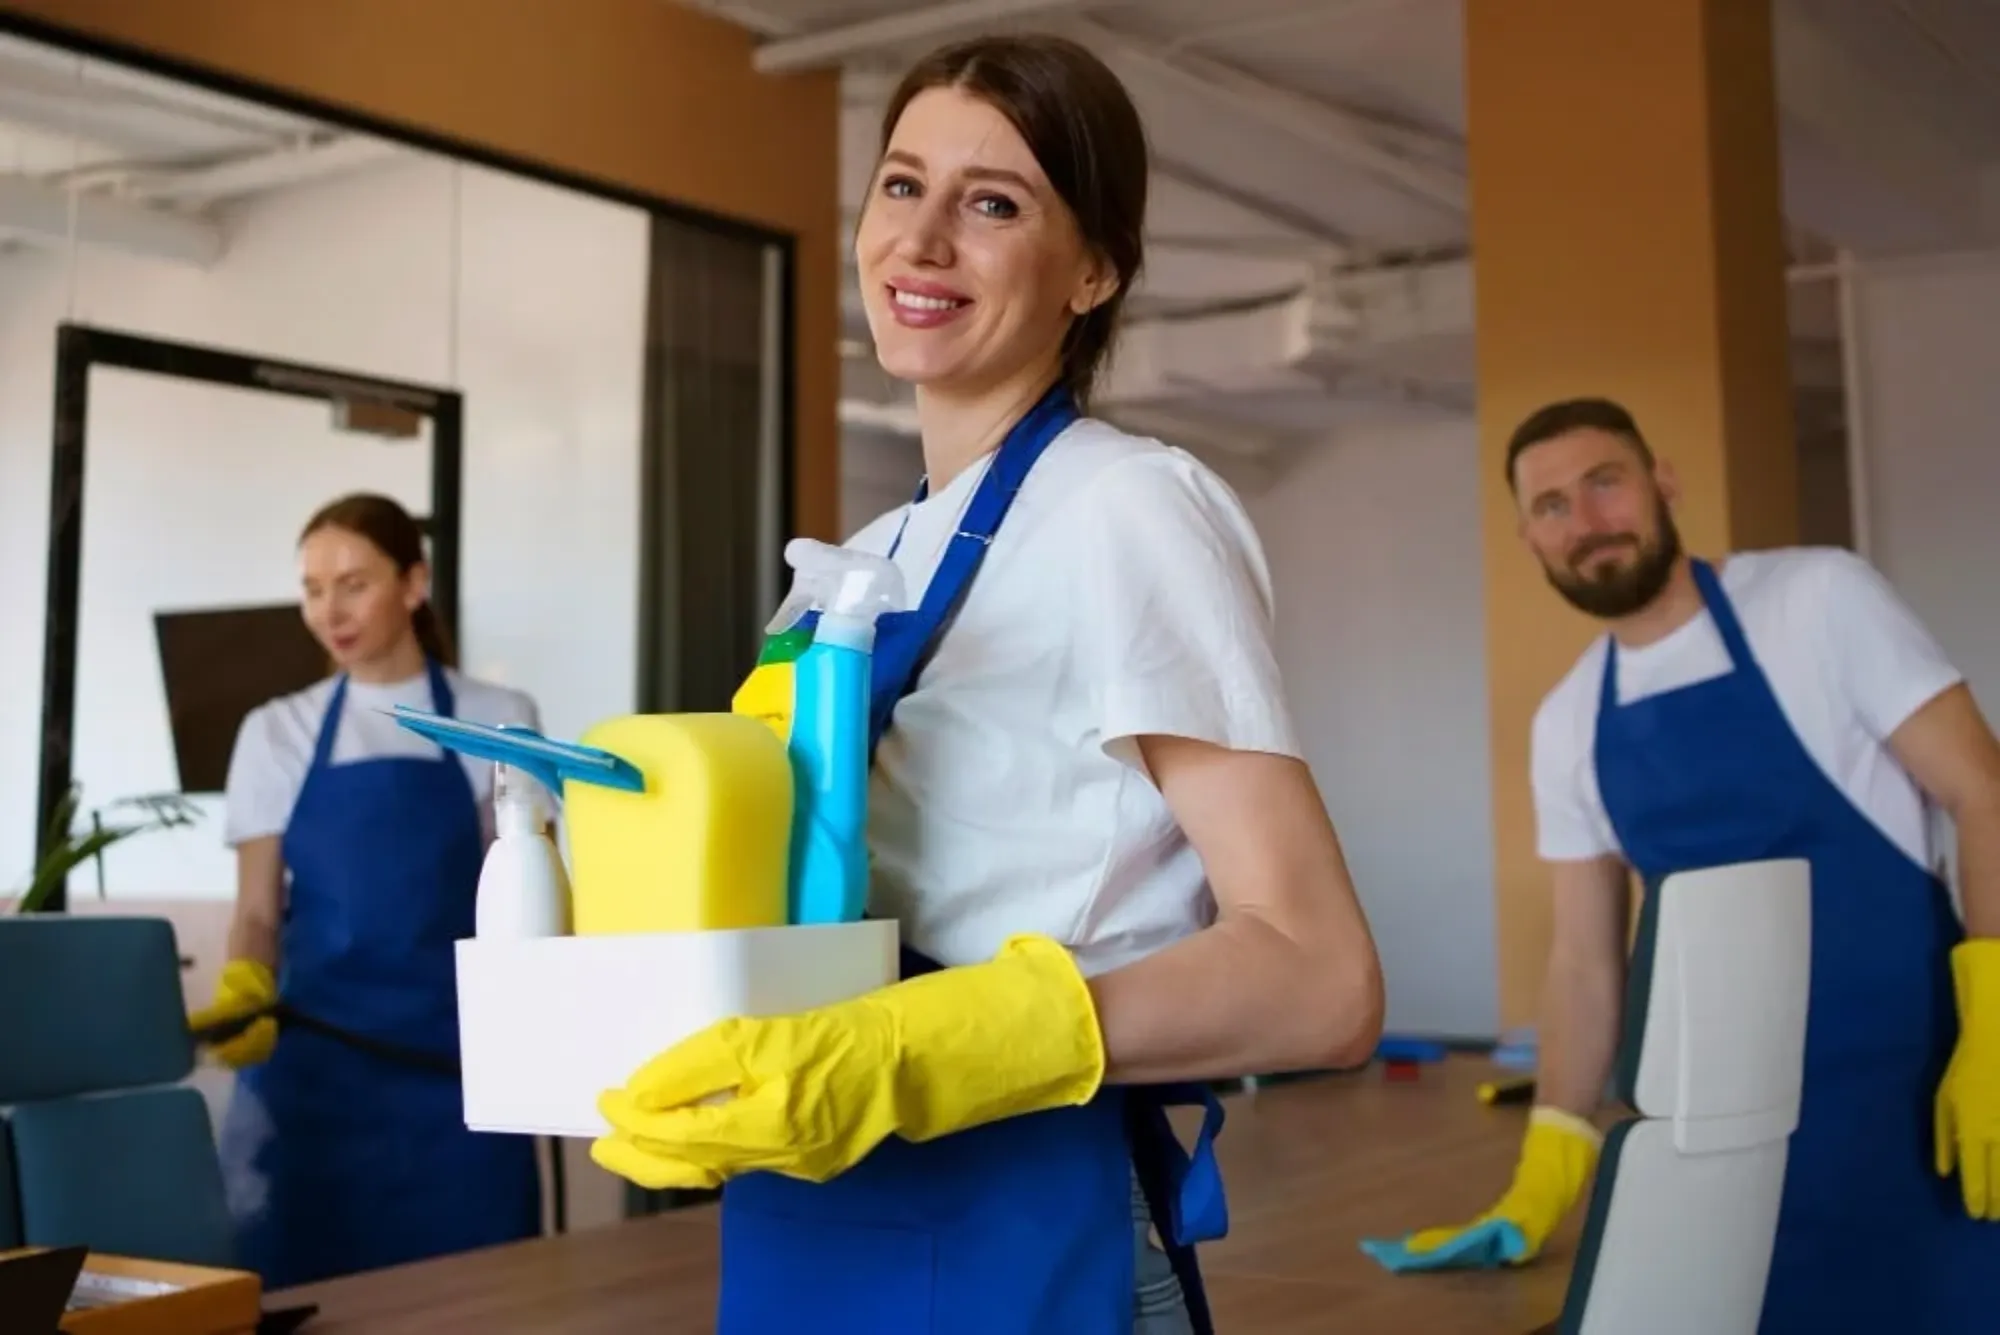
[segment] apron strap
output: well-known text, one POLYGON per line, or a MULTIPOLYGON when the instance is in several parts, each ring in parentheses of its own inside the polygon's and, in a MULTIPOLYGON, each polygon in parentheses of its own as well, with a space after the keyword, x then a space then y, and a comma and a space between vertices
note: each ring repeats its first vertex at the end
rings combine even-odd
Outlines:
MULTIPOLYGON (((887 730, 896 706, 915 686, 921 672, 952 623, 1014 499, 1042 454, 1080 415, 1069 389, 1058 381, 1010 431, 1000 445, 927 584, 918 608, 908 613, 888 613, 881 617, 871 667, 870 756, 887 730)), ((928 479, 920 482, 911 508, 928 496, 928 479)), ((900 528, 888 552, 892 558, 900 546, 904 530, 900 528)), ((910 512, 906 508, 902 524, 906 528, 910 512)))
POLYGON ((337 677, 326 707, 316 739, 311 765, 312 769, 325 769, 330 763, 335 741, 343 714, 349 680, 347 674, 343 673, 337 677))
POLYGON ((1127 1119, 1134 1164, 1142 1191, 1180 1285, 1196 1335, 1214 1335, 1214 1327, 1195 1251, 1196 1245, 1225 1237, 1229 1227, 1228 1206, 1214 1146, 1226 1118, 1220 1098, 1205 1084, 1183 1083, 1130 1089, 1127 1095, 1127 1119), (1202 1106, 1203 1120, 1192 1155, 1181 1145, 1168 1114, 1170 1107, 1202 1106))

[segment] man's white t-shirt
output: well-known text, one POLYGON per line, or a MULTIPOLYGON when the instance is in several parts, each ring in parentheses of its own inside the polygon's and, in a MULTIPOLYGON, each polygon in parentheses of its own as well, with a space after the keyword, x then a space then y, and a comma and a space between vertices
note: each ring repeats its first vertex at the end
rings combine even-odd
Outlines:
MULTIPOLYGON (((336 679, 330 677, 291 695, 276 698, 252 710, 240 725, 226 781, 225 841, 231 846, 284 832, 308 772, 336 679)), ((434 711, 427 673, 381 684, 350 681, 329 763, 336 765, 359 760, 395 757, 438 758, 444 753, 436 743, 404 728, 384 712, 398 704, 434 711)), ((523 692, 469 678, 448 667, 444 673, 454 695, 454 717, 482 724, 540 728, 535 702, 523 692)), ((493 762, 460 755, 489 839, 492 833, 493 762)), ((547 816, 553 813, 554 803, 537 783, 520 776, 547 816)))
MULTIPOLYGON (((1931 810, 1924 795, 1886 745, 1888 737, 1918 708, 1963 678, 1884 577, 1862 558, 1838 548, 1795 548, 1735 554, 1719 567, 1720 582, 1781 708, 1807 752, 1850 802, 1922 867, 1935 867, 1931 810)), ((1541 858, 1555 862, 1622 853, 1599 794, 1593 751, 1607 641, 1600 635, 1541 704, 1532 725, 1532 774, 1541 858)), ((1618 650, 1618 699, 1627 703, 1724 674, 1729 656, 1707 609, 1655 644, 1618 650)))
MULTIPOLYGON (((1215 907, 1202 864, 1144 769, 1134 738, 1170 734, 1236 749, 1300 756, 1273 648, 1273 592, 1261 543, 1235 494, 1189 454, 1086 418, 1067 428, 1033 467, 990 546, 956 618, 880 744, 869 797, 874 911, 901 919, 905 942, 947 966, 987 959, 1013 933, 1044 933, 1070 948, 1088 975, 1111 970, 1162 948, 1212 922, 1215 907)), ((990 454, 937 493, 876 519, 846 545, 885 555, 908 515, 896 559, 914 608, 992 459, 990 454)))

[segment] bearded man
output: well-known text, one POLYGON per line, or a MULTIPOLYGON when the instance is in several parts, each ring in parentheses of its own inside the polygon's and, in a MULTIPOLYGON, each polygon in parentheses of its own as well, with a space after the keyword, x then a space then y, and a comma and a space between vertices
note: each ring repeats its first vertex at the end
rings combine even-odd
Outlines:
POLYGON ((1971 1335, 2000 1328, 2000 748, 1960 674, 1885 579, 1847 550, 1808 548, 1739 552, 1712 563, 1684 551, 1674 522, 1678 483, 1623 406, 1594 397, 1546 405, 1517 428, 1505 459, 1522 539, 1559 595, 1605 628, 1539 706, 1531 734, 1538 851, 1552 872, 1554 932, 1539 1032, 1536 1101, 1511 1190, 1472 1225, 1414 1233, 1399 1244, 1400 1269, 1423 1269, 1426 1254, 1460 1265, 1528 1262, 1588 1187, 1601 1143, 1592 1122, 1617 1055, 1624 1006, 1630 873, 1652 886, 1673 873, 1776 858, 1806 858, 1811 870, 1810 986, 1801 1117, 1793 1136, 1759 1335, 1891 1330, 1910 1335, 1971 1335), (1962 906, 1954 906, 1930 844, 1936 808, 1955 818, 1962 906))

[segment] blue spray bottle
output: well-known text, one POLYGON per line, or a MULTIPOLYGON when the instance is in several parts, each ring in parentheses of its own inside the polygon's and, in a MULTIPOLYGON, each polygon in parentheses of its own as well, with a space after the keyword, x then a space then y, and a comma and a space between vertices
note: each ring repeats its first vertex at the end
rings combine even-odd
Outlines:
POLYGON ((794 712, 788 747, 794 770, 795 798, 790 875, 791 922, 796 926, 860 921, 866 911, 869 886, 869 861, 866 842, 871 678, 877 616, 902 609, 906 597, 900 570, 887 559, 806 539, 793 539, 784 556, 797 575, 788 608, 806 600, 819 612, 812 642, 794 664, 794 712))

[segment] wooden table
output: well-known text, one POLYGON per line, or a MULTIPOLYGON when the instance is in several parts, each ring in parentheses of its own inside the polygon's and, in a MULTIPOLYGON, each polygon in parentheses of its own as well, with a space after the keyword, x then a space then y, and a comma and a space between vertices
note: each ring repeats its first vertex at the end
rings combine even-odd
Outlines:
MULTIPOLYGON (((1202 1252, 1220 1335, 1528 1335, 1559 1314, 1580 1208, 1537 1265, 1508 1273, 1390 1276, 1358 1251, 1357 1240, 1470 1217, 1488 1205, 1508 1181, 1525 1121, 1522 1111, 1486 1109, 1472 1093, 1488 1069, 1483 1062, 1456 1057, 1409 1084, 1386 1083, 1380 1070, 1279 1086, 1229 1100, 1229 1122, 1219 1143, 1231 1204, 1232 1235, 1202 1252)), ((680 1212, 363 1275, 269 1296, 267 1307, 309 1300, 322 1309, 301 1335, 509 1335, 560 1330, 565 1335, 711 1335, 718 1242, 712 1209, 680 1212)))

